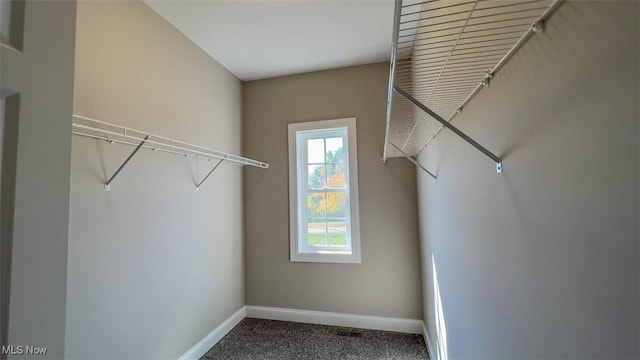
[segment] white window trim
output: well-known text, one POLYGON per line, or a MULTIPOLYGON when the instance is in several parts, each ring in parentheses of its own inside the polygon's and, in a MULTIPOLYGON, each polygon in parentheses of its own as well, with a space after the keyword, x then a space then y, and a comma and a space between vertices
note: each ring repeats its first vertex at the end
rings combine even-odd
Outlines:
POLYGON ((290 212, 289 216, 290 224, 290 261, 295 262, 347 263, 361 264, 360 230, 359 221, 358 180, 357 161, 357 151, 356 118, 339 119, 298 123, 292 123, 288 125, 289 167, 289 206, 290 212), (296 139, 296 132, 307 130, 329 129, 345 126, 348 130, 348 157, 349 179, 349 197, 351 224, 351 236, 352 254, 316 254, 300 253, 298 246, 298 190, 297 177, 298 169, 296 139))

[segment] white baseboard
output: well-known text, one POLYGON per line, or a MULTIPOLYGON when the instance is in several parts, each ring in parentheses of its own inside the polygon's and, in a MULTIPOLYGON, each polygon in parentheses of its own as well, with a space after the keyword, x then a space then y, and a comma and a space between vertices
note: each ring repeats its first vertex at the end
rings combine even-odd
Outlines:
POLYGON ((199 359, 212 347, 221 339, 246 316, 246 308, 243 306, 213 330, 195 345, 179 358, 179 360, 195 360, 199 359))
POLYGON ((422 328, 423 326, 423 336, 425 340, 426 345, 430 360, 440 360, 438 359, 438 355, 435 351, 435 347, 434 349, 431 342, 429 334, 425 325, 423 321, 422 328))
POLYGON ((242 320, 246 317, 316 324, 398 332, 423 335, 432 360, 438 360, 432 346, 425 326, 422 320, 373 316, 293 309, 257 306, 243 306, 208 334, 177 360, 195 360, 200 358, 242 320))
POLYGON ((296 322, 348 327, 378 330, 390 331, 415 334, 423 334, 423 320, 372 316, 348 314, 292 309, 257 306, 246 306, 246 317, 296 322))

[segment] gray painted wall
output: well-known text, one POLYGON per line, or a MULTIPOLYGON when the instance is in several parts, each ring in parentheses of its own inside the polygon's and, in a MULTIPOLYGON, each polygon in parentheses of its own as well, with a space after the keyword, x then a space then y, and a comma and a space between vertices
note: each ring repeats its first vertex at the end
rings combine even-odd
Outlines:
POLYGON ((629 359, 639 357, 639 145, 639 2, 567 1, 549 21, 545 33, 533 37, 464 110, 454 123, 484 145, 504 156, 504 174, 496 175, 494 163, 447 130, 419 158, 438 173, 437 183, 420 171, 419 188, 425 317, 432 344, 439 345, 440 359, 586 358, 629 359), (436 301, 435 274, 441 301, 436 301), (443 317, 438 315, 437 305, 441 304, 443 317))
MULTIPOLYGON (((177 155, 142 150, 113 182, 111 192, 103 192, 103 183, 134 148, 74 136, 72 157, 66 352, 68 358, 154 359, 179 357, 244 304, 242 184, 240 167, 223 165, 208 179, 199 192, 195 192, 195 181, 202 178, 214 164, 205 161, 197 162, 177 155)), ((78 8, 75 96, 74 108, 76 113, 192 143, 234 153, 241 151, 241 82, 213 60, 142 2, 80 2, 78 8)))
POLYGON ((1 95, 18 94, 8 98, 3 159, 2 206, 2 324, 3 329, 8 326, 8 334, 1 334, 2 339, 12 345, 31 345, 48 349, 46 358, 64 358, 64 352, 69 200, 69 178, 71 143, 71 121, 73 93, 76 2, 72 1, 60 2, 28 1, 25 5, 22 19, 11 26, 24 25, 19 46, 24 51, 18 51, 5 47, 0 48, 1 65, 1 95), (4 289, 10 269, 10 292, 4 289), (6 267, 11 251, 11 269, 6 267), (5 318, 8 297, 8 323, 5 318))
POLYGON ((392 159, 385 166, 380 160, 384 135, 386 94, 389 66, 383 63, 244 83, 244 151, 247 156, 263 159, 272 164, 267 172, 245 169, 245 244, 246 305, 254 305, 406 318, 420 318, 420 271, 418 237, 415 168, 404 159, 392 159), (362 264, 290 263, 289 257, 287 123, 342 118, 357 117, 359 191, 362 264))

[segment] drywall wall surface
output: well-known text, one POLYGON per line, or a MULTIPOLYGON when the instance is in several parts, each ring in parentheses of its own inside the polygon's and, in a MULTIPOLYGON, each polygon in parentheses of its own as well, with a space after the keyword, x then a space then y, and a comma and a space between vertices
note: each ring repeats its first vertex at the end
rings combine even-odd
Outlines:
MULTIPOLYGON (((104 183, 131 152, 133 147, 73 136, 66 355, 70 358, 149 359, 178 358, 222 322, 244 305, 242 217, 242 172, 238 166, 221 165, 196 193, 195 184, 215 165, 210 162, 144 149, 139 152, 115 179, 109 193, 103 190, 104 183)), ((229 72, 208 56, 142 2, 79 2, 78 7, 75 96, 74 111, 79 114, 195 144, 234 153, 241 151, 241 83, 229 72)))
POLYGON ((420 172, 419 188, 425 319, 436 359, 587 359, 637 359, 639 346, 639 202, 639 135, 639 2, 566 1, 547 23, 545 33, 535 35, 505 66, 453 122, 482 144, 504 157, 504 174, 497 174, 492 161, 447 130, 419 158, 439 175, 437 182, 420 172))
MULTIPOLYGON (((1 301, 2 345, 13 345, 14 354, 20 352, 19 346, 32 346, 46 349, 46 354, 37 357, 55 359, 64 358, 64 352, 69 202, 69 182, 73 91, 76 1, 54 2, 29 1, 16 4, 21 10, 20 18, 12 20, 12 29, 20 32, 20 51, 4 45, 0 49, 0 96, 5 99, 3 155, 2 164, 2 242, 2 282, 1 301)), ((7 358, 26 358, 22 354, 7 358)))
POLYGON ((244 150, 247 156, 261 158, 272 164, 267 172, 245 169, 246 305, 254 305, 406 318, 420 318, 420 279, 415 172, 414 166, 404 159, 392 159, 385 165, 380 161, 384 136, 387 85, 389 64, 375 64, 244 83, 244 150), (357 141, 362 264, 293 263, 289 261, 288 176, 287 123, 343 118, 357 117, 357 141))

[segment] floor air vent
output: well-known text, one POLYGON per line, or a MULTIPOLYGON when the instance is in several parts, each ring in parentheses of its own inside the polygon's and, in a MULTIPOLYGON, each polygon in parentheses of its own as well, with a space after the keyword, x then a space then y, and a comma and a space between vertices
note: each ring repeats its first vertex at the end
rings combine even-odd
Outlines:
POLYGON ((363 337, 363 332, 356 331, 340 330, 336 332, 338 336, 355 337, 359 338, 363 337))

